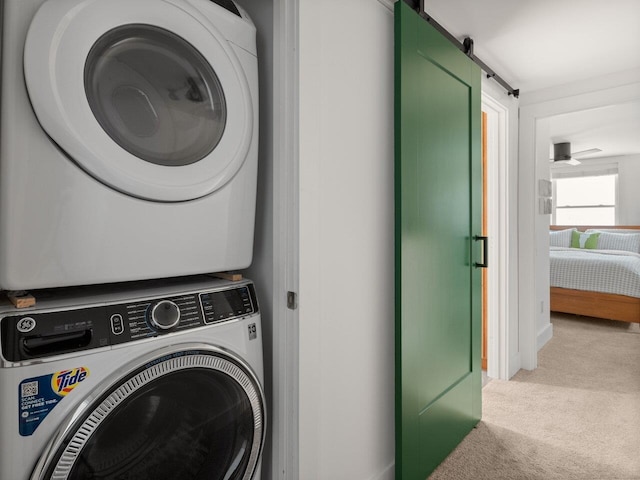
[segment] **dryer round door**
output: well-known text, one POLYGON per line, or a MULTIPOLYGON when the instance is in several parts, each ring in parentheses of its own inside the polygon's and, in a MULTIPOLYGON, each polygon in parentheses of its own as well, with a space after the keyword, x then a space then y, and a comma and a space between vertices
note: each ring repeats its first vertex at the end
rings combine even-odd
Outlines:
POLYGON ((43 129, 79 166, 104 184, 129 195, 150 200, 170 202, 191 200, 205 196, 225 185, 242 166, 252 142, 254 108, 248 81, 240 61, 230 45, 212 22, 184 0, 58 0, 44 2, 32 20, 27 36, 24 53, 25 80, 33 108, 43 129))
POLYGON ((203 479, 250 480, 257 468, 265 436, 265 407, 263 391, 256 377, 243 361, 220 348, 185 345, 159 351, 152 358, 144 359, 130 373, 120 377, 104 391, 85 401, 69 417, 45 451, 32 476, 32 480, 134 479, 139 480, 192 480, 203 479))

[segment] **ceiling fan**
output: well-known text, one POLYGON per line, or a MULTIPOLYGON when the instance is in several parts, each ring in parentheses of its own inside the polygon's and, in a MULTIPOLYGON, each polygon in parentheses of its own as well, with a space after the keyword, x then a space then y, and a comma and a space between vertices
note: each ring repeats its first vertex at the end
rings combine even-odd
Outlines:
POLYGON ((552 159, 549 159, 555 164, 566 164, 575 166, 582 163, 575 158, 603 151, 600 149, 596 148, 575 152, 571 152, 571 146, 570 142, 563 142, 561 143, 557 143, 553 145, 554 149, 554 155, 552 159))

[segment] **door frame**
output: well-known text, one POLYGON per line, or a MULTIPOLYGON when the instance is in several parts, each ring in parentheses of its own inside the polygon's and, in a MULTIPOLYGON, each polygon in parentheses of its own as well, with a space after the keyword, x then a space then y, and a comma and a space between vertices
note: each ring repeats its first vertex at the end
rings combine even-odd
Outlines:
POLYGON ((522 368, 533 371, 538 365, 537 352, 551 336, 549 302, 549 257, 548 242, 549 216, 538 214, 538 180, 549 180, 550 117, 562 114, 608 106, 614 104, 640 101, 640 72, 635 71, 565 86, 550 92, 521 97, 519 136, 518 246, 519 258, 518 290, 520 327, 519 338, 522 368))
POLYGON ((298 375, 299 359, 299 317, 297 304, 287 307, 289 292, 295 294, 295 304, 299 290, 299 179, 298 175, 299 155, 299 93, 299 54, 298 17, 299 0, 273 0, 274 43, 273 48, 273 106, 277 105, 273 113, 274 130, 273 147, 273 300, 273 345, 272 356, 273 374, 271 416, 269 426, 272 445, 271 472, 267 477, 276 480, 296 478, 299 472, 299 379, 298 375))
POLYGON ((509 380, 509 337, 510 325, 508 317, 511 290, 508 276, 509 272, 509 231, 510 227, 509 216, 508 186, 509 172, 508 154, 509 150, 508 139, 509 112, 507 107, 483 88, 481 96, 481 110, 487 114, 488 193, 488 228, 490 268, 487 269, 488 279, 488 312, 487 327, 488 333, 487 356, 487 375, 492 378, 509 380))

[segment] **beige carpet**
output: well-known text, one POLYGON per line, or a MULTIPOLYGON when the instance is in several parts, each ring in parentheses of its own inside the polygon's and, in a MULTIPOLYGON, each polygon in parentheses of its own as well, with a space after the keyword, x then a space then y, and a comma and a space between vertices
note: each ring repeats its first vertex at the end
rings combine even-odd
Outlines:
POLYGON ((640 326, 635 324, 553 314, 554 337, 539 353, 539 368, 534 371, 521 371, 510 381, 492 380, 483 390, 483 420, 428 479, 435 480, 493 479, 596 480, 640 479, 640 326))

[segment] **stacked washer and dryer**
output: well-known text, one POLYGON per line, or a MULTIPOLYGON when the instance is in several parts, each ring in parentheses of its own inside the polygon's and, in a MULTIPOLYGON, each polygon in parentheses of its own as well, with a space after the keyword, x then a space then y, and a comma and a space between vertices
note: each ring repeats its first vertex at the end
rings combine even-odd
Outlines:
POLYGON ((245 11, 231 0, 0 0, 2 23, 0 121, 0 289, 34 292, 37 305, 19 310, 8 304, 0 306, 0 480, 90 479, 258 480, 266 428, 260 312, 252 281, 227 281, 204 274, 247 268, 252 260, 257 175, 258 83, 255 28, 245 11))

